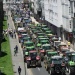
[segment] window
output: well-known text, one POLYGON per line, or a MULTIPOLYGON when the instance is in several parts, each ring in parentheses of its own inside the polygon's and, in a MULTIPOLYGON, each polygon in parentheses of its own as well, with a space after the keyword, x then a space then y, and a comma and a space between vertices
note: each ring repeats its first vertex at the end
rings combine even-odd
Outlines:
POLYGON ((70 29, 71 27, 71 20, 70 22, 70 29))
POLYGON ((69 6, 69 16, 71 13, 71 8, 69 6))

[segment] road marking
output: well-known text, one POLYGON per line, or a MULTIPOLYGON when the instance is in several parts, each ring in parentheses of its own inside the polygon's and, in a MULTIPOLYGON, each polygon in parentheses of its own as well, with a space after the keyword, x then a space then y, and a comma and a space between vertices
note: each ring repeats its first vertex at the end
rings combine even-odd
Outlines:
POLYGON ((26 75, 34 75, 31 69, 29 68, 27 68, 27 64, 25 62, 26 71, 26 75))
POLYGON ((40 71, 40 68, 37 69, 40 71))

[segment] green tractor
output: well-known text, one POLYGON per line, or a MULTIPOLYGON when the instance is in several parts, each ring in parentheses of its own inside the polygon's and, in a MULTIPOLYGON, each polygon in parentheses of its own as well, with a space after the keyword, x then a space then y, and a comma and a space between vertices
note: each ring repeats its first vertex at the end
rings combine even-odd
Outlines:
POLYGON ((42 49, 46 50, 44 51, 46 52, 51 50, 51 45, 49 44, 43 44, 42 47, 42 49))
POLYGON ((50 30, 45 31, 46 34, 49 35, 47 34, 52 34, 52 31, 50 30))
POLYGON ((41 29, 45 32, 51 30, 48 28, 43 28, 41 29))
POLYGON ((49 65, 48 64, 52 56, 57 55, 58 55, 58 52, 51 50, 52 51, 47 51, 45 56, 44 59, 44 65, 47 71, 49 65))
POLYGON ((31 41, 31 38, 28 36, 23 38, 24 42, 29 41, 31 41))
POLYGON ((37 52, 36 50, 31 50, 33 51, 29 51, 29 55, 26 60, 27 62, 27 68, 31 68, 29 67, 34 66, 37 67, 35 66, 41 67, 41 62, 40 57, 37 52))
POLYGON ((41 35, 37 37, 39 38, 37 39, 41 38, 43 38, 45 37, 41 35))
POLYGON ((38 49, 41 48, 41 44, 39 43, 38 42, 36 46, 38 49))
POLYGON ((29 56, 29 52, 25 50, 23 50, 23 53, 24 61, 25 63, 28 56, 29 56))
POLYGON ((56 55, 52 56, 50 59, 49 57, 47 62, 44 62, 48 65, 46 65, 46 69, 48 72, 49 73, 51 74, 49 75, 57 75, 55 74, 61 75, 65 75, 66 73, 66 68, 64 60, 63 62, 63 57, 58 55, 56 55))
POLYGON ((24 45, 26 49, 26 50, 31 51, 29 50, 34 50, 35 48, 34 43, 32 41, 28 41, 24 43, 24 45))
POLYGON ((68 69, 68 71, 70 75, 74 75, 75 73, 75 52, 72 52, 69 56, 68 69))
POLYGON ((49 44, 49 41, 47 40, 42 40, 39 42, 43 45, 44 44, 49 44))
POLYGON ((49 43, 49 38, 39 38, 38 41, 40 43, 43 45, 44 44, 49 44, 50 42, 49 43))
POLYGON ((41 25, 41 28, 47 28, 49 26, 45 25, 41 25))

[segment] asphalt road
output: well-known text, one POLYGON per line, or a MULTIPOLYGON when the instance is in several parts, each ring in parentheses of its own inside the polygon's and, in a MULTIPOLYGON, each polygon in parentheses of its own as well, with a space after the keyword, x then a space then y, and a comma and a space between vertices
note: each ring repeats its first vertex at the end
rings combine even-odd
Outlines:
POLYGON ((33 75, 49 75, 47 71, 45 69, 43 64, 42 62, 42 67, 38 67, 34 68, 36 67, 30 68, 27 69, 26 65, 25 63, 26 71, 27 72, 26 75, 30 75, 28 74, 33 75))
MULTIPOLYGON (((25 63, 26 71, 26 75, 50 75, 46 70, 43 63, 42 62, 42 67, 41 68, 37 67, 36 68, 32 67, 34 68, 28 68, 28 70, 25 63)), ((66 75, 69 75, 67 72, 66 75)), ((55 73, 55 75, 56 75, 56 74, 55 73)))

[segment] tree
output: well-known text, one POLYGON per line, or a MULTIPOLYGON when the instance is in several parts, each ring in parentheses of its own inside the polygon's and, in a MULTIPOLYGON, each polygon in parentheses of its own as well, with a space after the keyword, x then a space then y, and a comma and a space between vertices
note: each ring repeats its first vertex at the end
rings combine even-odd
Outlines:
POLYGON ((2 37, 3 27, 3 21, 4 17, 3 14, 4 16, 3 11, 3 2, 4 1, 0 0, 0 56, 1 54, 1 46, 3 35, 2 37))

